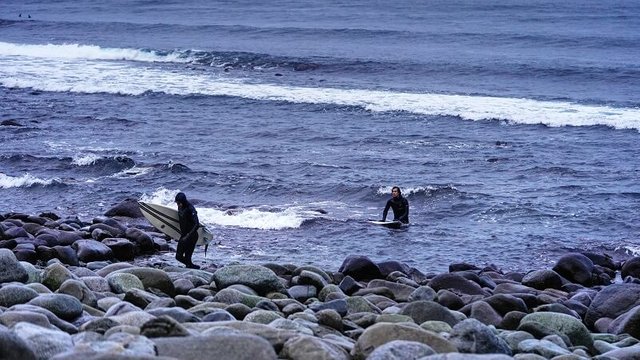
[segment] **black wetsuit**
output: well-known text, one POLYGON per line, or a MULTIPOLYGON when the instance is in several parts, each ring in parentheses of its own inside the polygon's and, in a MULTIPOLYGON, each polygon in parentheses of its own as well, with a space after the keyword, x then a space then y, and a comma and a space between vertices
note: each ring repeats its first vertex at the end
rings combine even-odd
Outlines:
POLYGON ((408 200, 400 195, 396 198, 391 198, 387 203, 383 212, 383 221, 385 221, 390 207, 393 211, 394 215, 394 221, 399 221, 408 225, 409 221, 409 205, 408 200))
POLYGON ((178 243, 176 254, 176 259, 184 264, 188 267, 194 266, 191 259, 198 239, 197 230, 199 226, 199 221, 196 210, 191 203, 185 200, 182 207, 178 210, 180 229, 182 236, 178 243))

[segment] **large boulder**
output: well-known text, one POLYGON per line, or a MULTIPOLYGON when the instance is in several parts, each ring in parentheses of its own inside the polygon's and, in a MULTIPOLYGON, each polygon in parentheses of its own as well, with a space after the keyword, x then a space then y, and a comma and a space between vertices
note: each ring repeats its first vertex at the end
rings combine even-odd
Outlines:
POLYGON ((422 300, 409 303, 400 311, 400 315, 406 315, 410 317, 418 324, 428 321, 436 320, 445 322, 451 326, 454 326, 458 321, 454 315, 445 307, 435 302, 422 300))
POLYGON ((449 341, 437 334, 423 329, 416 325, 412 325, 405 323, 377 323, 365 329, 365 330, 358 339, 351 353, 354 359, 365 359, 378 347, 395 340, 402 340, 418 342, 427 345, 437 352, 442 353, 456 352, 457 348, 449 341))
POLYGON ((0 360, 11 360, 15 359, 26 360, 36 360, 37 358, 33 350, 29 347, 28 343, 19 337, 14 332, 3 330, 0 326, 0 360))
POLYGON ((133 198, 127 198, 106 211, 104 215, 109 217, 120 216, 134 218, 140 218, 145 217, 140 210, 137 199, 133 198))
POLYGON ((76 250, 77 254, 79 260, 85 262, 85 263, 95 261, 111 260, 113 256, 113 252, 109 247, 98 241, 94 240, 78 240, 71 246, 76 250))
POLYGON ((437 292, 442 289, 448 290, 452 290, 455 292, 470 295, 488 295, 476 282, 467 279, 459 274, 453 273, 445 273, 437 275, 430 281, 428 285, 437 292))
POLYGON ((634 257, 624 262, 624 263, 621 270, 621 274, 622 278, 627 278, 625 277, 629 276, 640 279, 640 257, 634 257))
POLYGON ((380 268, 372 260, 365 256, 349 255, 343 262, 338 271, 346 276, 350 276, 356 280, 361 281, 370 281, 370 280, 383 278, 380 268))
POLYGON ((501 338, 496 334, 486 325, 475 319, 467 319, 454 326, 450 334, 449 340, 456 346, 459 352, 464 353, 489 354, 502 354, 511 355, 512 351, 506 341, 501 338))
POLYGON ((522 284, 526 286, 541 290, 544 290, 548 288, 556 289, 560 289, 563 284, 562 277, 552 270, 544 269, 540 270, 533 271, 525 275, 522 280, 522 284))
POLYGON ((81 302, 73 296, 65 294, 40 294, 39 296, 29 301, 28 304, 41 307, 50 311, 61 319, 69 321, 74 320, 83 313, 83 307, 81 302))
POLYGON ((116 270, 116 272, 127 273, 135 275, 140 280, 144 286, 145 290, 156 289, 172 297, 176 295, 175 291, 175 287, 169 275, 160 269, 140 267, 134 267, 132 268, 127 268, 116 270))
POLYGON ((0 290, 0 307, 4 307, 8 308, 16 304, 23 304, 28 302, 32 299, 38 296, 38 293, 34 290, 25 286, 9 284, 3 286, 0 290))
POLYGON ((526 315, 519 324, 534 323, 540 324, 547 328, 558 332, 567 336, 574 346, 585 346, 589 348, 593 347, 593 339, 590 333, 584 324, 578 319, 570 315, 552 312, 537 312, 526 315))
POLYGON ((235 284, 239 284, 247 286, 251 288, 260 294, 265 295, 271 292, 285 292, 286 290, 280 278, 271 270, 263 266, 257 265, 230 265, 218 269, 213 275, 213 279, 220 290, 235 284))
POLYGON ((610 285, 599 291, 592 300, 585 317, 585 324, 590 327, 593 327, 595 322, 602 317, 614 319, 640 304, 640 284, 628 283, 616 284, 610 285))
POLYGON ((27 272, 20 263, 12 251, 7 249, 0 249, 0 283, 15 282, 26 282, 28 279, 28 274, 27 272))
POLYGON ((565 278, 575 283, 587 286, 592 285, 592 279, 595 268, 594 264, 591 259, 584 255, 579 253, 570 253, 561 257, 553 268, 554 271, 565 278))
POLYGON ((632 336, 637 339, 640 338, 640 305, 634 307, 628 311, 624 313, 611 322, 608 328, 608 332, 616 334, 622 334, 626 333, 632 336))
POLYGON ((158 356, 164 356, 188 360, 200 360, 204 357, 212 359, 223 360, 248 359, 275 360, 277 356, 273 348, 269 342, 263 338, 255 335, 243 334, 228 332, 227 334, 221 333, 203 336, 173 337, 154 338, 152 339, 156 346, 158 356))

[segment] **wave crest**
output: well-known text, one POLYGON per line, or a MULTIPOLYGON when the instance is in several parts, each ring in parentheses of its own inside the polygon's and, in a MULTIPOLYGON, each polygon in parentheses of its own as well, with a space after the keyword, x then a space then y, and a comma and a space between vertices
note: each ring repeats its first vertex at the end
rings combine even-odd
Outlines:
POLYGON ((34 186, 46 186, 61 183, 59 179, 42 179, 34 176, 28 173, 23 174, 25 175, 15 177, 0 173, 0 188, 5 189, 23 187, 27 188, 34 186))

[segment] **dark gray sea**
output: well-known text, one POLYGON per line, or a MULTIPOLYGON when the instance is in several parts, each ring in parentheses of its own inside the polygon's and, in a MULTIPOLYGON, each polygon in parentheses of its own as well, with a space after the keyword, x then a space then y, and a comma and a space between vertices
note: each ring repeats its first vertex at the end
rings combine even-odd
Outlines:
POLYGON ((337 268, 348 254, 366 255, 377 261, 401 260, 423 271, 444 271, 450 263, 463 261, 479 265, 494 264, 506 270, 545 268, 564 253, 577 250, 606 252, 619 256, 640 251, 640 3, 629 1, 453 1, 133 0, 2 0, 0 7, 0 181, 0 213, 17 212, 36 214, 47 210, 89 221, 127 197, 173 206, 175 193, 183 190, 196 205, 201 221, 210 227, 221 244, 209 250, 209 260, 219 264, 235 262, 288 262, 337 268), (379 219, 392 186, 400 186, 411 205, 411 226, 400 231, 368 225, 366 219, 379 219))

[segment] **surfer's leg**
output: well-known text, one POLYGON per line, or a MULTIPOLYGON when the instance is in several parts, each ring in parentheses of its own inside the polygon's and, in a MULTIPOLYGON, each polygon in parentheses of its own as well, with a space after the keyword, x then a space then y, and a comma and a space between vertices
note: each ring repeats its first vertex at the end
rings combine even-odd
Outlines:
POLYGON ((184 264, 187 264, 187 262, 185 262, 186 257, 185 256, 185 245, 186 247, 185 241, 178 241, 178 243, 176 251, 176 260, 184 264))
POLYGON ((193 264, 192 260, 191 259, 198 239, 197 234, 186 241, 185 242, 185 246, 184 251, 185 257, 185 261, 184 263, 190 268, 199 268, 197 265, 193 264))

